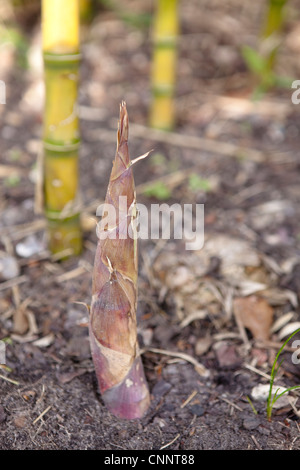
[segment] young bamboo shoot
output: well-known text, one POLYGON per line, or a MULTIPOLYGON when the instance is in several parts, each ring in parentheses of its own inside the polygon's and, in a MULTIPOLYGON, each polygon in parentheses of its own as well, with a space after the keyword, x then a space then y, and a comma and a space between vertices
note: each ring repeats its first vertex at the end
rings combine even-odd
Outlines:
POLYGON ((137 340, 136 318, 138 265, 137 254, 136 217, 136 202, 135 189, 132 168, 128 148, 128 115, 124 101, 120 108, 120 117, 117 142, 117 149, 107 191, 104 207, 104 215, 112 207, 115 217, 102 217, 98 230, 98 241, 94 267, 89 329, 92 355, 101 394, 104 402, 109 410, 116 416, 126 419, 141 418, 147 410, 150 402, 148 387, 145 377, 137 340))

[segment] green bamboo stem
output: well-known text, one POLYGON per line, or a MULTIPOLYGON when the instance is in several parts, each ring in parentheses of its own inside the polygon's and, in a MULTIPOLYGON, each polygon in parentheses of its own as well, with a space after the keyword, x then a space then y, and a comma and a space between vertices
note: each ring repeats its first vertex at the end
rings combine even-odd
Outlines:
POLYGON ((176 78, 177 48, 177 41, 179 25, 178 14, 178 0, 157 0, 157 6, 155 14, 153 33, 153 55, 151 80, 152 96, 152 101, 150 111, 150 126, 164 130, 173 130, 175 119, 174 98, 176 78))
POLYGON ((284 14, 284 10, 287 0, 269 0, 268 4, 268 8, 266 17, 266 21, 263 29, 262 36, 265 42, 270 42, 270 45, 267 47, 268 51, 267 64, 268 62, 268 69, 271 71, 273 68, 275 62, 279 44, 279 36, 282 30, 283 25, 285 16, 284 14))
POLYGON ((74 8, 73 13, 74 17, 70 19, 66 18, 68 11, 55 8, 55 1, 51 4, 48 0, 43 0, 43 55, 44 61, 45 95, 43 140, 44 158, 44 207, 48 225, 49 250, 54 254, 65 252, 76 255, 80 253, 82 246, 82 238, 78 202, 78 171, 80 138, 77 99, 78 101, 78 83, 80 58, 79 53, 79 41, 78 34, 79 12, 77 0, 68 0, 69 5, 74 8), (66 38, 64 34, 63 21, 66 21, 66 38), (55 20, 58 26, 55 30, 55 20), (53 37, 57 32, 57 38, 53 37), (53 18, 48 19, 52 14, 53 18))

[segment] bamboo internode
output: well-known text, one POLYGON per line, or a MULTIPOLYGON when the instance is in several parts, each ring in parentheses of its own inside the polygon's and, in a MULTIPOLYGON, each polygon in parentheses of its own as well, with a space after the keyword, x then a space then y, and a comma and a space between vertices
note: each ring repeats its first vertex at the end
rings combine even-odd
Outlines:
POLYGON ((78 167, 80 138, 77 100, 78 99, 79 65, 80 58, 79 51, 79 7, 78 0, 42 0, 42 36, 45 84, 45 93, 43 147, 44 163, 43 169, 44 175, 44 202, 45 212, 48 222, 49 248, 52 253, 62 252, 66 250, 76 255, 81 251, 81 237, 80 219, 78 209, 78 167))
POLYGON ((171 130, 174 125, 175 116, 174 105, 174 96, 176 77, 177 49, 177 41, 179 25, 177 6, 177 0, 157 0, 153 33, 153 49, 152 72, 151 82, 152 90, 152 100, 150 112, 150 127, 166 130, 171 130))

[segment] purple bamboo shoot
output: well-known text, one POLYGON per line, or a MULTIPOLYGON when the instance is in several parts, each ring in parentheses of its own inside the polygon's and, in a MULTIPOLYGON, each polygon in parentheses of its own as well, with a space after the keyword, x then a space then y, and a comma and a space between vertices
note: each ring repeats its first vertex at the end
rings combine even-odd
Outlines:
POLYGON ((120 117, 117 141, 117 149, 105 200, 103 216, 98 227, 98 241, 94 265, 92 295, 89 326, 91 349, 96 374, 102 399, 110 412, 121 418, 128 419, 141 418, 146 412, 150 403, 150 396, 138 347, 136 318, 138 263, 136 225, 136 200, 134 180, 128 148, 128 115, 124 101, 120 107, 120 117))

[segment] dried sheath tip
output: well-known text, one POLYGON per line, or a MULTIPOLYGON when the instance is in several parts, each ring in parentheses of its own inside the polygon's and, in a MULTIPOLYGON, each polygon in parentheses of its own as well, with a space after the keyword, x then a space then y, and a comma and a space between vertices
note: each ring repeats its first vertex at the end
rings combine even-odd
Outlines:
POLYGON ((98 241, 94 265, 92 295, 89 327, 91 348, 93 360, 101 394, 108 409, 116 416, 127 419, 141 418, 147 410, 150 402, 149 392, 138 347, 136 321, 137 291, 137 242, 135 228, 135 188, 128 148, 128 116, 125 103, 123 101, 120 107, 120 118, 118 132, 117 149, 105 200, 105 206, 114 207, 115 220, 103 217, 98 228, 98 241))

